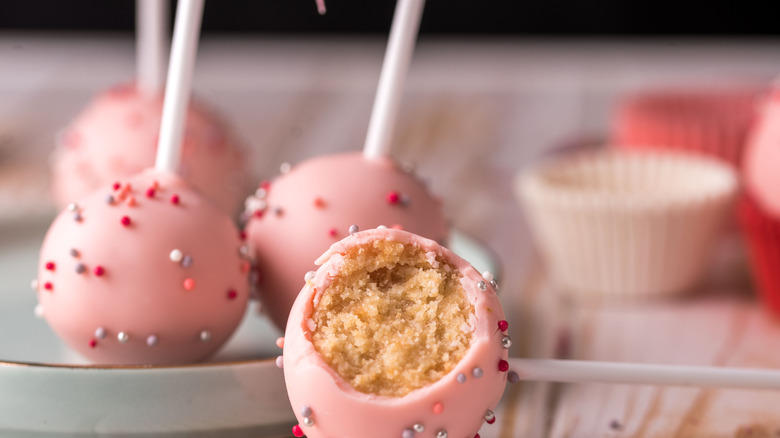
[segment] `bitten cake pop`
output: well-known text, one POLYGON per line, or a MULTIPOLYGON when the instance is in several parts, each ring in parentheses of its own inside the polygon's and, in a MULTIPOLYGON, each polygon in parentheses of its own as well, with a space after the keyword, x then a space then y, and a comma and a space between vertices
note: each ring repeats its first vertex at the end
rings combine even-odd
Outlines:
POLYGON ((504 315, 496 294, 496 285, 489 274, 481 275, 467 262, 434 241, 400 230, 381 228, 356 233, 336 243, 317 260, 318 270, 306 275, 306 283, 293 305, 283 341, 283 364, 289 399, 300 424, 293 428, 294 435, 312 438, 338 436, 348 438, 364 436, 418 438, 474 437, 483 422, 492 423, 495 419, 492 410, 500 399, 507 381, 509 339, 504 315))
POLYGON ((301 287, 303 275, 314 267, 313 261, 331 245, 345 236, 351 223, 362 229, 373 228, 384 224, 401 228, 442 242, 448 237, 448 228, 439 200, 431 196, 422 182, 388 158, 369 161, 358 152, 319 157, 303 162, 270 183, 262 185, 255 196, 249 199, 247 204, 251 215, 245 230, 259 270, 256 280, 263 306, 279 329, 285 326, 288 312, 301 287))
POLYGON ((206 200, 175 174, 150 169, 127 180, 120 181, 70 206, 57 217, 48 231, 41 250, 37 286, 40 309, 53 330, 71 347, 93 362, 104 364, 156 364, 196 362, 208 358, 231 336, 244 314, 248 297, 247 276, 249 264, 242 254, 242 241, 230 218, 206 200))

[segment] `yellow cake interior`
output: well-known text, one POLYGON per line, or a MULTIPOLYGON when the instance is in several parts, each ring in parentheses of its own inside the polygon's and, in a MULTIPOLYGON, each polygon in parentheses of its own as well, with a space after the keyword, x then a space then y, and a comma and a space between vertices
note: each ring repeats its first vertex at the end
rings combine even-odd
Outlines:
POLYGON ((358 391, 382 396, 399 397, 438 380, 453 369, 470 347, 472 332, 468 316, 474 311, 461 285, 459 272, 440 258, 414 245, 385 240, 376 240, 351 248, 347 253, 340 273, 322 295, 311 316, 316 326, 312 333, 312 342, 327 364, 358 391))

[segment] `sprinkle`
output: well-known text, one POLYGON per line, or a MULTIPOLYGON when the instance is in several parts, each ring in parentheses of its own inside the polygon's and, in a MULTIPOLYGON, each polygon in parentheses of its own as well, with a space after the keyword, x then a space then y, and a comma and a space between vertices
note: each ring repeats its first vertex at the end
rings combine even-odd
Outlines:
POLYGON ((113 190, 115 191, 120 189, 121 187, 121 183, 119 182, 114 182, 112 186, 113 190))
POLYGON ((53 284, 50 282, 45 282, 43 286, 45 290, 52 291, 53 289, 53 284))
POLYGON ((132 207, 136 206, 136 201, 135 197, 131 196, 129 196, 126 201, 126 205, 130 207, 132 207))
POLYGON ((241 241, 245 241, 247 237, 247 235, 245 231, 241 230, 240 232, 239 230, 239 238, 241 241))
POLYGON ((311 281, 314 277, 315 275, 315 271, 309 271, 305 274, 304 279, 307 282, 311 281))
POLYGON ((386 197, 386 201, 391 204, 395 204, 399 203, 400 197, 399 193, 396 191, 391 191, 387 193, 386 197))
POLYGON ((519 382, 520 378, 518 373, 513 371, 510 371, 508 374, 508 382, 512 384, 515 384, 519 382))
POLYGON ((94 335, 97 339, 103 339, 105 338, 107 333, 104 327, 99 327, 95 330, 94 335))
POLYGON ((402 432, 401 438, 414 438, 415 434, 415 432, 411 429, 404 429, 402 432))
POLYGON ((313 413, 313 412, 310 406, 306 405, 303 405, 300 410, 300 414, 304 417, 311 417, 313 413))
POLYGON ((202 330, 204 331, 201 331, 199 336, 201 341, 203 342, 207 342, 211 340, 212 336, 211 332, 207 330, 202 330))
POLYGON ((509 369, 509 364, 506 360, 502 359, 501 359, 498 364, 498 367, 499 371, 503 372, 507 372, 509 369))
POLYGON ((328 230, 328 234, 332 237, 337 237, 338 233, 337 229, 335 228, 331 228, 328 230))
POLYGON ((483 370, 479 367, 475 367, 472 369, 472 373, 473 377, 477 378, 481 378, 483 375, 483 370))
POLYGON ((283 348, 284 346, 284 337, 278 337, 276 341, 276 346, 279 348, 283 348))
POLYGON ((50 261, 45 264, 45 269, 52 271, 54 271, 56 267, 55 263, 50 261))
POLYGON ((152 334, 153 335, 149 335, 146 339, 146 344, 151 347, 155 346, 158 342, 158 338, 156 335, 152 334))
POLYGON ((304 425, 308 427, 312 427, 314 424, 314 422, 312 418, 307 416, 308 417, 304 417, 303 422, 304 425))
POLYGON ((504 336, 502 339, 502 346, 504 349, 508 349, 511 347, 512 343, 511 338, 508 336, 504 336))
POLYGON ((156 191, 154 188, 151 188, 147 189, 145 194, 147 198, 153 198, 155 195, 156 191))
POLYGON ((117 340, 121 343, 127 343, 129 340, 129 336, 127 333, 123 332, 119 332, 117 335, 117 340))
POLYGON ((488 409, 484 416, 485 421, 489 424, 493 424, 495 421, 495 416, 493 411, 488 409))
POLYGON ((348 231, 350 235, 357 233, 359 231, 359 227, 358 226, 353 224, 348 228, 348 231))
POLYGON ((90 339, 89 344, 89 345, 91 348, 95 348, 97 345, 97 341, 94 339, 90 339))
POLYGON ((78 274, 83 274, 86 270, 86 266, 82 263, 78 263, 75 267, 75 272, 78 274))
POLYGON ((248 273, 251 267, 250 263, 247 261, 243 261, 241 264, 240 269, 242 273, 248 273))
POLYGON ((182 251, 178 249, 173 249, 169 254, 169 259, 173 262, 177 263, 181 261, 183 257, 183 253, 182 251))
POLYGON ((436 438, 448 438, 448 435, 447 431, 442 429, 437 432, 436 438))
POLYGON ((156 190, 160 187, 159 182, 155 180, 154 180, 151 186, 151 189, 156 190))
POLYGON ((236 298, 238 294, 236 290, 234 289, 229 289, 227 292, 227 298, 230 300, 232 300, 236 298))
POLYGON ((75 258, 79 257, 80 254, 78 250, 74 248, 71 248, 69 252, 70 255, 75 258))
POLYGON ((477 285, 478 287, 481 291, 485 291, 487 289, 487 285, 485 281, 479 281, 477 285))
POLYGON ((239 253, 240 255, 245 257, 248 256, 249 252, 249 249, 247 245, 243 245, 239 247, 239 253))
POLYGON ((398 230, 403 230, 403 226, 400 224, 394 224, 389 228, 393 229, 398 230))
POLYGON ((411 199, 409 195, 405 193, 401 193, 400 196, 399 200, 400 204, 404 206, 408 206, 411 202, 411 199))
POLYGON ((253 213, 253 217, 255 217, 259 219, 263 217, 265 212, 261 209, 258 209, 253 213))
POLYGON ((282 216, 284 212, 284 210, 280 207, 275 207, 274 210, 274 214, 277 216, 282 216))
POLYGON ((413 425, 413 430, 418 433, 420 433, 424 431, 424 425, 420 423, 417 423, 413 425))
POLYGON ((502 320, 498 321, 498 327, 500 331, 507 331, 508 327, 508 322, 505 320, 502 320))
POLYGON ((171 196, 170 201, 172 204, 177 205, 180 203, 180 199, 179 195, 175 194, 171 196))
POLYGON ((321 209, 325 207, 326 205, 325 201, 321 198, 320 197, 316 197, 314 200, 314 206, 321 209))
POLYGON ((478 433, 476 433, 474 437, 475 438, 480 438, 480 434, 478 433))
POLYGON ((121 224, 126 227, 131 225, 131 220, 129 216, 123 216, 121 219, 121 224))
POLYGON ((261 198, 261 199, 266 197, 268 192, 267 191, 265 188, 261 187, 257 189, 254 194, 257 198, 261 198))
POLYGON ((492 273, 488 271, 484 271, 482 274, 482 276, 485 280, 485 281, 489 282, 493 281, 493 277, 494 278, 492 273))
POLYGON ((33 279, 30 284, 30 286, 32 290, 37 291, 39 283, 37 279, 33 279))
POLYGON ((193 265, 193 259, 192 257, 188 255, 184 255, 181 261, 181 263, 182 267, 187 268, 193 265))
POLYGON ((68 210, 74 212, 72 211, 76 211, 79 209, 78 204, 74 203, 69 203, 67 207, 68 210))
POLYGON ((95 267, 93 271, 94 275, 98 276, 99 277, 104 275, 105 273, 105 269, 101 266, 99 265, 95 267))
POLYGON ((283 356, 277 356, 275 363, 278 368, 283 368, 283 356))
POLYGON ((494 279, 490 281, 490 284, 497 293, 499 289, 498 282, 494 279))
POLYGON ((186 278, 183 282, 183 285, 184 289, 190 291, 194 289, 195 287, 195 283, 194 279, 190 278, 186 278))
POLYGON ((434 404, 432 409, 433 413, 437 415, 442 413, 444 409, 444 405, 440 402, 438 402, 434 404))
POLYGON ((466 375, 462 373, 458 373, 460 374, 457 374, 456 379, 458 382, 458 383, 462 383, 461 384, 466 382, 466 375))
POLYGON ((34 309, 34 314, 36 318, 43 318, 44 314, 44 309, 43 305, 39 303, 39 304, 36 305, 34 309))
POLYGON ((74 221, 79 222, 82 220, 82 216, 81 216, 80 212, 74 212, 72 217, 74 221))
POLYGON ((610 422, 609 426, 611 429, 616 430, 620 430, 622 427, 622 425, 618 420, 614 419, 610 422))
POLYGON ((380 225, 376 227, 378 230, 387 230, 388 228, 384 225, 380 225))
POLYGON ((299 425, 294 425, 292 428, 292 432, 294 436, 294 437, 299 438, 303 437, 304 435, 303 431, 299 425))
POLYGON ((110 194, 109 194, 104 197, 106 204, 110 205, 114 204, 115 200, 114 196, 110 194))
POLYGON ((286 162, 284 162, 280 165, 279 170, 281 174, 285 174, 289 172, 291 170, 291 166, 290 163, 286 162))

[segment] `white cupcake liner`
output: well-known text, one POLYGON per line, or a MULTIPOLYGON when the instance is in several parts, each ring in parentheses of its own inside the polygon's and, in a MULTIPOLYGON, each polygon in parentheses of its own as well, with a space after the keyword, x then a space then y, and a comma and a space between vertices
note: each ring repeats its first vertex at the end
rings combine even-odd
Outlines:
POLYGON ((700 277, 708 261, 708 254, 721 229, 737 190, 737 176, 731 168, 716 160, 679 153, 616 151, 602 150, 555 159, 519 172, 515 187, 527 213, 536 242, 542 252, 555 279, 572 292, 599 295, 637 295, 668 294, 683 291, 694 285, 700 277))

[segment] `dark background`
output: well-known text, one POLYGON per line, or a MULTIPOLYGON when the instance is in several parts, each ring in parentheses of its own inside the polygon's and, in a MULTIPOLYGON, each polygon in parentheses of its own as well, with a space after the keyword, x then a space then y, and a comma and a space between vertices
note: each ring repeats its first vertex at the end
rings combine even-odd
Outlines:
MULTIPOLYGON (((773 1, 710 1, 662 0, 650 2, 599 0, 428 0, 420 29, 423 34, 458 35, 599 36, 772 36, 780 34, 780 15, 776 14, 773 1)), ((324 17, 317 14, 314 0, 210 0, 205 3, 204 33, 326 34, 385 33, 389 28, 395 3, 391 0, 327 0, 328 12, 324 17)), ((0 0, 0 30, 53 31, 133 31, 134 2, 130 0, 0 0)))

